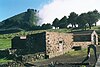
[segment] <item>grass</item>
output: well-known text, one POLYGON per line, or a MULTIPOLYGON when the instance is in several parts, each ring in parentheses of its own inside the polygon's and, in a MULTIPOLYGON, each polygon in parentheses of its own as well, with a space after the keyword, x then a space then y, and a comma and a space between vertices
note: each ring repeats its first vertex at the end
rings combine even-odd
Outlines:
POLYGON ((1 60, 0 58, 0 63, 3 63, 12 62, 12 60, 8 60, 4 58, 2 58, 1 60))
POLYGON ((99 30, 100 29, 100 25, 96 26, 94 26, 90 29, 95 30, 99 30))
POLYGON ((11 48, 11 39, 0 39, 0 49, 4 49, 11 48))
POLYGON ((18 36, 26 35, 39 33, 47 31, 50 32, 57 32, 64 33, 72 31, 69 29, 64 28, 66 29, 54 29, 42 30, 29 31, 23 31, 15 33, 5 34, 0 34, 0 39, 9 39, 10 38, 11 39, 17 35, 18 36))
MULTIPOLYGON (((38 33, 46 31, 53 32, 58 32, 62 33, 60 32, 65 33, 72 31, 69 29, 55 29, 57 30, 51 29, 47 29, 49 30, 43 30, 29 31, 22 31, 17 33, 5 34, 1 34, 0 37, 0 49, 4 49, 11 48, 11 39, 17 35, 21 36, 19 35, 25 35, 38 33)), ((78 57, 80 59, 82 57, 85 57, 87 53, 87 51, 85 48, 84 50, 76 51, 71 51, 65 54, 66 56, 69 55, 72 57, 76 58, 78 57), (81 57, 79 57, 80 55, 81 57), (75 56, 76 57, 74 57, 74 56, 75 56)), ((6 62, 11 61, 4 58, 2 59, 0 59, 0 62, 6 62)), ((99 31, 100 27, 100 26, 96 26, 98 27, 92 27, 92 29, 96 29, 97 30, 98 29, 99 31)), ((45 60, 40 60, 43 61, 47 61, 45 60)), ((93 53, 92 51, 91 53, 93 53)), ((100 53, 99 51, 98 53, 100 53)), ((38 60, 37 62, 39 62, 38 60)), ((70 59, 70 58, 69 57, 69 59, 70 59)), ((72 58, 72 59, 73 59, 74 58, 72 58)), ((75 58, 75 60, 76 60, 76 59, 75 58)))
POLYGON ((47 31, 51 32, 55 32, 64 33, 71 32, 71 29, 68 29, 64 28, 62 29, 48 29, 47 31))
MULTIPOLYGON (((78 31, 82 29, 75 29, 73 30, 64 28, 62 29, 54 29, 42 30, 29 31, 23 31, 15 33, 5 34, 0 34, 0 39, 6 39, 15 37, 17 34, 18 36, 25 35, 34 34, 44 32, 44 31, 53 32, 65 33, 73 31, 78 31)), ((100 30, 100 26, 94 26, 94 28, 93 26, 91 30, 98 30, 100 34, 99 28, 100 30)), ((89 30, 88 28, 87 30, 89 30)))
MULTIPOLYGON (((87 49, 86 48, 81 50, 75 51, 70 51, 64 54, 67 54, 65 55, 77 56, 82 56, 87 54, 87 49)), ((91 49, 91 54, 93 54, 93 49, 91 49)))
POLYGON ((74 51, 70 51, 65 54, 67 55, 74 56, 81 55, 85 55, 87 51, 85 48, 84 50, 74 51))
MULTIPOLYGON (((11 48, 11 39, 0 39, 0 50, 3 49, 11 48)), ((0 59, 0 63, 4 63, 11 62, 13 60, 9 60, 5 58, 1 58, 3 59, 0 59)))

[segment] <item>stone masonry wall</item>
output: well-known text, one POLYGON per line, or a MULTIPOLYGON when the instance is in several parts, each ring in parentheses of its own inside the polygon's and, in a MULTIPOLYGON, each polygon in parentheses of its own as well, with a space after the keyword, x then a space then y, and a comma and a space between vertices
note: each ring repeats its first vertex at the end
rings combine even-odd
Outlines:
POLYGON ((27 37, 27 43, 26 43, 28 48, 33 52, 31 53, 44 52, 46 51, 46 47, 45 36, 45 32, 41 33, 40 33, 29 35, 27 37))
MULTIPOLYGON (((73 34, 71 33, 64 33, 50 32, 46 32, 46 55, 50 56, 49 57, 49 58, 61 55, 68 51, 69 51, 75 46, 81 46, 83 48, 87 48, 88 44, 89 45, 93 43, 90 41, 85 42, 87 41, 84 42, 74 42, 73 39, 73 34)), ((91 35, 90 34, 90 36, 91 36, 91 35)))
POLYGON ((73 41, 73 38, 72 34, 63 33, 51 32, 46 32, 46 53, 49 57, 49 58, 57 56, 62 54, 68 51, 72 48, 70 45, 73 41))
POLYGON ((77 46, 82 46, 80 47, 85 48, 89 45, 93 43, 89 42, 73 42, 71 45, 72 47, 77 46))
MULTIPOLYGON (((47 54, 45 55, 49 58, 50 58, 61 55, 68 51, 69 51, 75 46, 82 46, 80 47, 84 48, 91 44, 93 42, 89 41, 91 42, 87 41, 83 42, 75 42, 73 41, 74 37, 73 35, 75 34, 71 33, 65 33, 51 32, 42 32, 44 33, 39 33, 35 34, 27 35, 27 38, 25 40, 25 45, 22 41, 18 43, 19 44, 21 45, 19 46, 18 47, 19 48, 24 45, 25 47, 26 45, 26 48, 24 47, 26 49, 30 49, 28 50, 29 52, 27 53, 33 54, 31 53, 43 52, 47 54)), ((17 38, 16 40, 12 41, 15 43, 13 44, 14 46, 16 42, 18 42, 17 38)), ((17 47, 17 43, 16 45, 17 47)))

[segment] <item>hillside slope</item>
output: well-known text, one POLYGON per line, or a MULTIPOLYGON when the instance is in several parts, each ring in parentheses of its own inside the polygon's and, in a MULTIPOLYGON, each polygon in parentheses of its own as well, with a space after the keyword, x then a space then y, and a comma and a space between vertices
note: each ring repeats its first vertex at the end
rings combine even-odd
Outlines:
POLYGON ((4 30, 5 28, 5 30, 10 29, 19 29, 28 30, 37 25, 37 23, 39 19, 39 17, 37 15, 38 11, 37 13, 37 10, 31 9, 27 9, 27 11, 14 16, 9 18, 5 20, 0 23, 0 30, 4 30))

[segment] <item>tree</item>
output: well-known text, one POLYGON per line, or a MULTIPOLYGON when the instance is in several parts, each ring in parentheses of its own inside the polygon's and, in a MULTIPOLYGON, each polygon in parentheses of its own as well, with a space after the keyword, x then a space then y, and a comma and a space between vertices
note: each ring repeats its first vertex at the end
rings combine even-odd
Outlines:
POLYGON ((40 27, 43 29, 51 29, 52 27, 53 26, 49 23, 45 24, 44 24, 40 27))
POLYGON ((93 12, 94 19, 95 27, 96 25, 96 24, 100 18, 100 13, 95 9, 93 12))
POLYGON ((67 21, 67 17, 65 15, 58 23, 59 28, 67 28, 68 24, 67 21))
POLYGON ((96 10, 92 11, 90 11, 86 13, 83 13, 77 17, 77 23, 79 28, 85 28, 85 30, 88 24, 89 29, 90 27, 90 30, 94 23, 96 27, 96 22, 99 20, 100 16, 99 12, 96 10))
POLYGON ((59 19, 57 18, 55 18, 52 24, 53 25, 51 26, 58 27, 59 19))
POLYGON ((88 17, 87 18, 90 30, 94 23, 96 27, 96 22, 99 20, 100 16, 99 12, 96 10, 92 11, 90 11, 87 13, 88 17))
POLYGON ((78 16, 79 15, 74 12, 71 12, 69 16, 68 17, 68 23, 72 25, 72 27, 76 27, 77 22, 76 21, 76 20, 78 16))
POLYGON ((82 14, 78 16, 76 21, 78 25, 78 28, 83 28, 84 30, 84 27, 86 31, 86 26, 88 21, 87 20, 87 13, 82 13, 82 14))

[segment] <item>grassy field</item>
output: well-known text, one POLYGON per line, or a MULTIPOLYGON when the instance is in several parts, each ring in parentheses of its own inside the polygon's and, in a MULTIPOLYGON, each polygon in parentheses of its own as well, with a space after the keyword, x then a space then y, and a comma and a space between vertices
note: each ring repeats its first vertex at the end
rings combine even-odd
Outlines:
POLYGON ((0 49, 4 49, 11 48, 11 39, 0 39, 0 49))
MULTIPOLYGON (((11 39, 0 39, 0 50, 4 49, 11 48, 11 39)), ((5 58, 1 58, 3 59, 0 59, 0 63, 12 62, 11 61, 13 60, 9 60, 5 58)))
MULTIPOLYGON (((82 29, 72 29, 74 30, 70 29, 64 28, 62 29, 52 29, 44 30, 40 30, 28 31, 23 31, 15 33, 4 34, 0 34, 0 39, 6 39, 15 37, 17 34, 18 36, 25 35, 34 34, 44 32, 44 31, 53 32, 65 33, 73 31, 78 31, 82 29)), ((100 33, 100 26, 95 26, 91 28, 91 30, 95 30, 98 31, 99 35, 100 33)), ((88 27, 87 30, 90 30, 88 27)))

